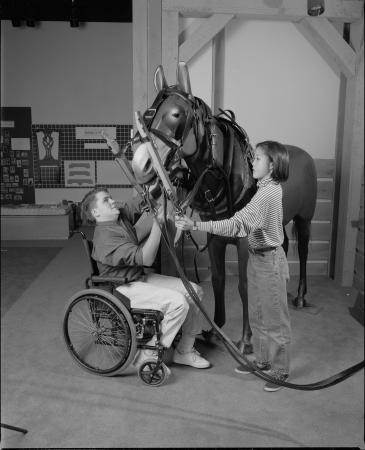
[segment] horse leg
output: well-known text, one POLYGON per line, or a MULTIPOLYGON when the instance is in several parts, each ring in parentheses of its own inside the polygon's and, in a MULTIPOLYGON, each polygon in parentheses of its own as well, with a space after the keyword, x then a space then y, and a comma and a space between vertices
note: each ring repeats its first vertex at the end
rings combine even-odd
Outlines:
POLYGON ((307 275, 306 270, 308 254, 308 250, 310 234, 310 220, 305 220, 299 217, 293 219, 298 242, 298 249, 300 265, 300 273, 298 290, 297 297, 292 301, 293 305, 297 308, 301 308, 309 306, 306 301, 305 296, 307 292, 307 275))
POLYGON ((249 354, 253 352, 253 347, 251 341, 252 333, 249 322, 248 309, 247 279, 248 246, 248 242, 247 238, 237 238, 235 241, 238 257, 239 283, 238 288, 242 304, 243 317, 242 328, 242 337, 236 344, 237 348, 244 354, 249 354))
POLYGON ((283 225, 284 240, 282 246, 286 256, 287 256, 288 252, 289 245, 289 241, 286 231, 285 227, 283 225))
POLYGON ((208 250, 211 268, 211 279, 214 295, 215 302, 214 321, 220 328, 224 325, 226 320, 225 311, 225 257, 227 242, 225 238, 214 235, 208 235, 207 238, 209 241, 208 250))

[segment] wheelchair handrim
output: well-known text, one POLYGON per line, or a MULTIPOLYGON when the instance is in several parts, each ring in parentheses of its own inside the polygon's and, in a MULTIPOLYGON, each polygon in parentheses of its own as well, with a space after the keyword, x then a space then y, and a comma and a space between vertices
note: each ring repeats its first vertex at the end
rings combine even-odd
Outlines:
POLYGON ((123 306, 118 307, 112 299, 107 298, 103 295, 98 295, 97 293, 84 291, 84 294, 71 299, 69 306, 67 308, 63 323, 63 332, 66 345, 71 355, 78 364, 88 371, 102 375, 107 375, 114 374, 121 371, 128 366, 130 361, 134 356, 136 349, 136 340, 132 330, 133 322, 122 312, 123 306), (118 337, 114 332, 115 325, 109 329, 105 330, 110 332, 107 334, 102 331, 98 332, 91 313, 85 310, 87 302, 98 302, 100 307, 105 304, 110 311, 105 310, 105 314, 111 314, 108 320, 122 320, 124 327, 127 331, 128 344, 123 347, 123 352, 116 350, 115 341, 118 337), (100 361, 96 361, 96 365, 92 365, 90 359, 92 359, 89 353, 85 358, 81 357, 80 353, 84 348, 96 358, 110 360, 115 359, 115 363, 106 368, 98 366, 100 361), (77 328, 70 330, 70 316, 82 302, 85 304, 82 311, 77 311, 77 328), (84 332, 82 348, 78 348, 81 344, 77 341, 77 335, 81 337, 84 332))

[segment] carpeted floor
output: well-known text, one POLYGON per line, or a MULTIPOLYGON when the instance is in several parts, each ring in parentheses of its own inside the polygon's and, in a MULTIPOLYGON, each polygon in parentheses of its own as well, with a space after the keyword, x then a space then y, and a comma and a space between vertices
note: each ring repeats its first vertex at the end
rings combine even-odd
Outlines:
MULTIPOLYGON (((61 326, 67 299, 84 287, 84 280, 89 272, 80 237, 73 236, 2 317, 1 338, 1 422, 28 429, 26 436, 10 430, 2 430, 2 448, 9 448, 171 448, 232 447, 236 448, 259 447, 357 447, 364 448, 364 370, 331 388, 309 392, 287 389, 272 393, 263 391, 263 381, 252 375, 240 375, 233 371, 237 364, 223 348, 199 342, 197 348, 213 363, 209 370, 199 370, 171 364, 172 374, 166 385, 156 388, 144 386, 130 367, 122 376, 107 378, 85 372, 72 361, 63 341, 61 326)), ((292 344, 291 381, 300 384, 318 382, 362 360, 364 356, 363 328, 348 312, 354 301, 353 290, 339 287, 327 277, 310 277, 308 300, 320 307, 317 315, 290 309, 293 334, 292 344)), ((223 330, 233 341, 240 336, 242 310, 237 291, 237 277, 230 277, 226 283, 227 321, 223 330)), ((204 302, 208 313, 212 315, 213 301, 211 282, 202 282, 206 294, 204 302)), ((289 282, 289 292, 295 292, 298 280, 294 278, 289 282)))
POLYGON ((50 262, 58 253, 62 247, 16 247, 8 246, 1 248, 1 315, 5 314, 6 312, 20 296, 25 290, 38 276, 50 262))

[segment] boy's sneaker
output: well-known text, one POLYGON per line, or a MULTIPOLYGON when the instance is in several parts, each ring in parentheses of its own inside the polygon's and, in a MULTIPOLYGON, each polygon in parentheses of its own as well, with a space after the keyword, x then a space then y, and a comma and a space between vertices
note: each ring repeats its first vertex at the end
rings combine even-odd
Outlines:
MULTIPOLYGON (((241 374, 249 374, 255 372, 255 370, 250 367, 251 366, 244 364, 242 364, 235 368, 235 372, 241 374)), ((268 373, 270 370, 270 364, 262 364, 264 365, 259 364, 255 361, 253 361, 253 365, 258 369, 265 373, 268 373)))
MULTIPOLYGON (((275 382, 268 381, 264 386, 264 390, 268 392, 274 392, 279 390, 283 388, 284 386, 273 383, 275 382)), ((268 374, 273 378, 275 378, 279 380, 280 381, 285 381, 288 379, 288 375, 286 374, 276 374, 278 373, 273 374, 272 372, 268 374)))
POLYGON ((210 362, 203 358, 194 347, 190 352, 184 353, 180 353, 176 348, 173 355, 173 362, 179 364, 187 365, 199 369, 204 369, 210 367, 210 362))

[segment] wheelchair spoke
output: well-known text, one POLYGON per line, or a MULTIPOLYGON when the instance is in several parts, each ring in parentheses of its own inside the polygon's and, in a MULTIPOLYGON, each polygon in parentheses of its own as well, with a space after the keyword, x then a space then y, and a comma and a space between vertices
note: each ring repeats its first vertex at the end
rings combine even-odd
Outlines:
POLYGON ((93 341, 89 339, 88 341, 84 343, 79 345, 77 349, 77 353, 81 358, 85 359, 92 349, 94 345, 93 341))
POLYGON ((77 305, 77 310, 75 306, 72 311, 72 319, 78 326, 82 326, 83 328, 87 330, 92 331, 96 328, 93 322, 92 316, 90 312, 87 308, 82 308, 82 305, 77 305))
POLYGON ((131 353, 132 344, 131 323, 127 320, 123 310, 119 310, 117 305, 113 304, 110 300, 94 294, 89 294, 76 299, 70 306, 68 310, 67 319, 64 323, 65 336, 68 343, 69 349, 78 362, 90 370, 100 373, 106 373, 113 372, 124 365, 128 359, 131 353))

